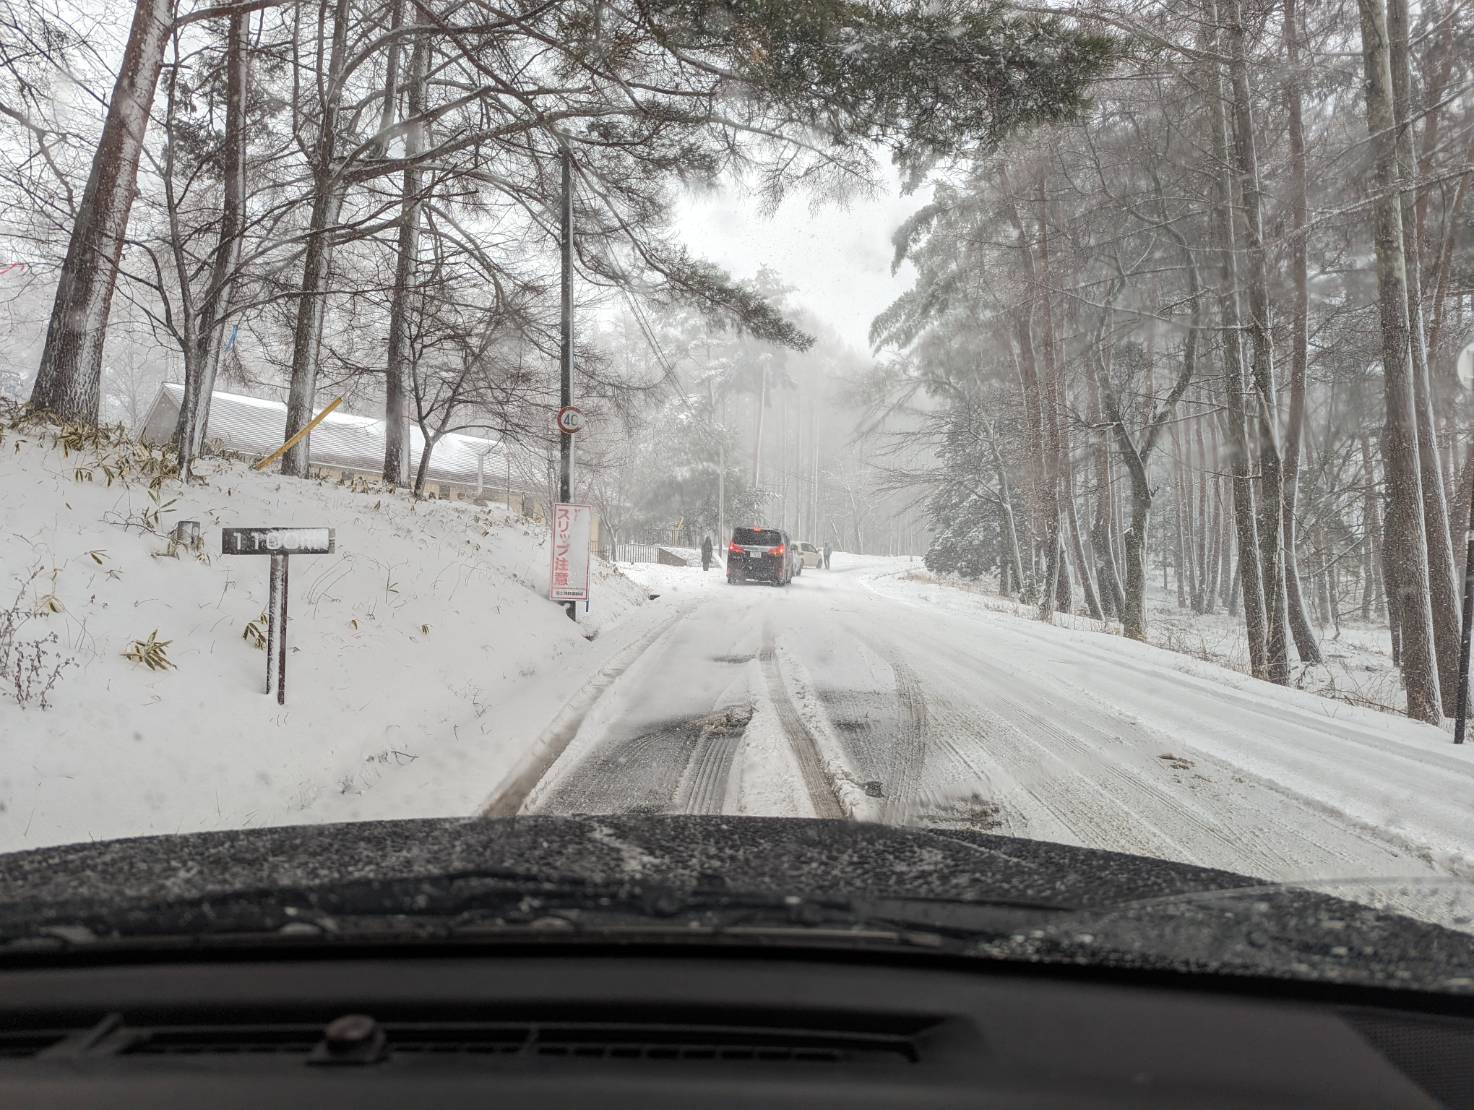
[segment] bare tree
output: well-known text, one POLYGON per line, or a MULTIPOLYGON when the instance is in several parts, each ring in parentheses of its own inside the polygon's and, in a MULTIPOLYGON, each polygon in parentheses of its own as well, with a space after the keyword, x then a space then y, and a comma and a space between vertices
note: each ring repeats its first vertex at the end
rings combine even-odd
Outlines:
POLYGON ((61 272, 39 370, 31 394, 31 404, 67 420, 95 423, 99 415, 103 343, 134 195, 139 159, 169 35, 174 25, 173 0, 137 0, 127 44, 108 106, 107 116, 61 272))
POLYGON ((1389 487, 1386 539, 1388 558, 1396 564, 1402 671, 1410 716, 1427 721, 1441 720, 1442 708, 1430 593, 1428 551, 1418 453, 1403 233, 1399 198, 1393 90, 1386 12, 1381 0, 1359 0, 1366 89, 1366 113, 1375 162, 1375 244, 1381 323, 1385 416, 1381 450, 1389 487))

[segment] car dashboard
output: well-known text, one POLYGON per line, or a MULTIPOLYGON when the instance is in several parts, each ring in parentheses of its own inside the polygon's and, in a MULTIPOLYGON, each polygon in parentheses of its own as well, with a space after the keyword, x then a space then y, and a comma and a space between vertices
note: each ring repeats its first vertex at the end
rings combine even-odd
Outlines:
POLYGON ((13 1107, 290 1108, 571 1107, 1072 1107, 1424 1107, 1474 1105, 1474 1022, 1466 1012, 1427 1013, 1350 996, 1330 1000, 1191 989, 1164 979, 1149 985, 1007 967, 776 951, 717 953, 626 950, 559 953, 528 951, 287 952, 34 965, 0 971, 0 1105, 13 1107))

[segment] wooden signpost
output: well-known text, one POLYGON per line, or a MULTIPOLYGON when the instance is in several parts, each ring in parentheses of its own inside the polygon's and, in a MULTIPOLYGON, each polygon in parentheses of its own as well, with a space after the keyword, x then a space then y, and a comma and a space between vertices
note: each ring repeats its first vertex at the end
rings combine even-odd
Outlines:
POLYGON ((222 530, 222 555, 266 555, 271 557, 269 584, 266 693, 270 694, 275 685, 278 704, 285 704, 286 636, 288 609, 288 560, 291 555, 328 554, 335 550, 335 530, 326 527, 304 528, 300 527, 226 528, 222 530))

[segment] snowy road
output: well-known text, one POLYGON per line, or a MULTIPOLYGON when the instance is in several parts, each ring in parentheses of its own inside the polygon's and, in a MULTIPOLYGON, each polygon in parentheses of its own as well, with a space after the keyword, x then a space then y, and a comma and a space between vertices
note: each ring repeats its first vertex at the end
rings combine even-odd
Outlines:
POLYGON ((726 586, 718 572, 659 569, 668 617, 581 706, 534 775, 504 787, 488 809, 503 812, 593 813, 629 811, 843 815, 889 822, 954 825, 1177 859, 1276 879, 1474 875, 1464 836, 1474 805, 1474 761, 1436 729, 1261 683, 1197 660, 1103 634, 1050 627, 993 612, 971 595, 907 579, 895 561, 868 560, 827 572, 810 570, 786 589, 726 586))

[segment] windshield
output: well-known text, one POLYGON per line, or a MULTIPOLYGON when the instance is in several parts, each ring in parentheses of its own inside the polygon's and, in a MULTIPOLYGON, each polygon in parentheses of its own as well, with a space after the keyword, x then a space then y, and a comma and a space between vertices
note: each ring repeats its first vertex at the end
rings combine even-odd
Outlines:
MULTIPOLYGON (((947 898, 951 873, 1009 852, 1042 887, 1006 896, 1052 906, 1077 880, 1115 884, 1116 871, 1059 851, 1110 851, 1343 899, 1470 933, 1474 743, 1465 744, 1474 434, 1474 6, 1441 2, 996 5, 826 0, 739 4, 623 0, 178 3, 161 31, 154 3, 0 1, 0 851, 403 818, 574 818, 631 869, 646 850, 593 818, 792 817, 824 831, 828 897, 859 883, 845 850, 864 827, 990 847, 886 876, 895 893, 947 898)), ((269 890, 273 873, 224 848, 203 867, 219 882, 269 890)), ((105 914, 111 869, 91 866, 83 901, 105 914)), ((1192 966, 1228 965, 1228 942, 1207 933, 1192 966)), ((1145 881, 1117 886, 1122 902, 1151 897, 1145 881)))

